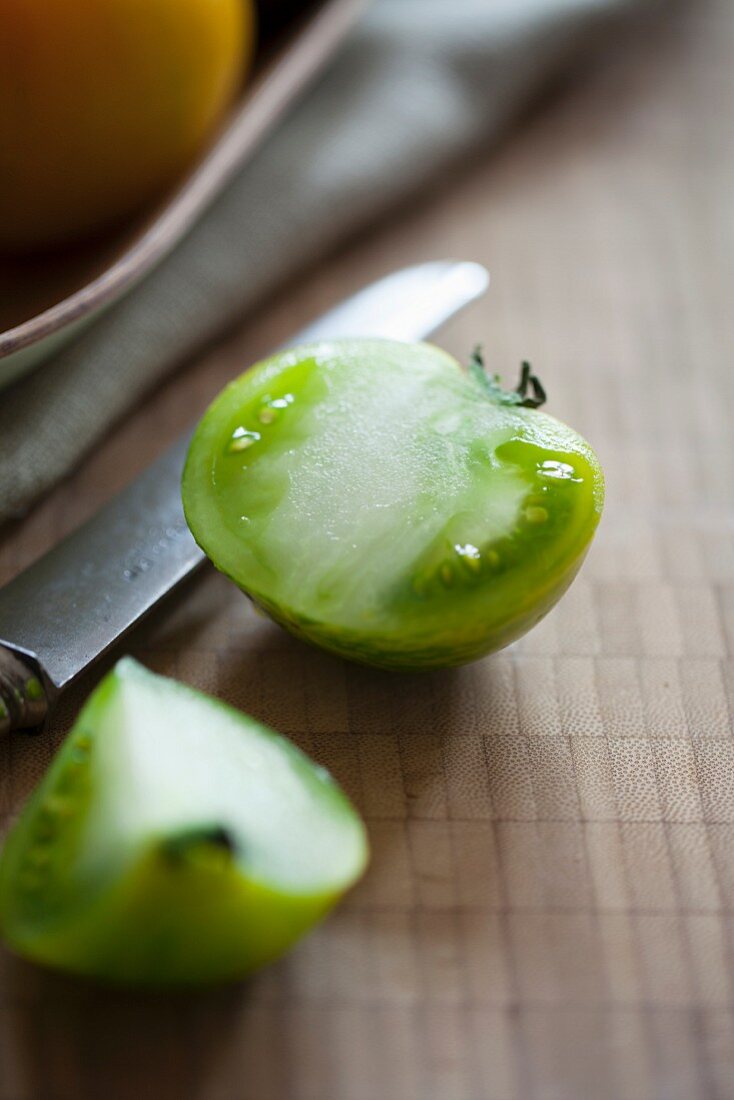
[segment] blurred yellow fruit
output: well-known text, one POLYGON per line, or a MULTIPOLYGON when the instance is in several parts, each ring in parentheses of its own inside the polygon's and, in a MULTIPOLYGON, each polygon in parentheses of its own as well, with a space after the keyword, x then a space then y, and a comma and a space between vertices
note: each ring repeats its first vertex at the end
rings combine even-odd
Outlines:
POLYGON ((58 244, 88 235, 130 213, 160 192, 189 162, 233 97, 252 50, 254 19, 252 0, 0 0, 0 247, 21 249, 58 244))

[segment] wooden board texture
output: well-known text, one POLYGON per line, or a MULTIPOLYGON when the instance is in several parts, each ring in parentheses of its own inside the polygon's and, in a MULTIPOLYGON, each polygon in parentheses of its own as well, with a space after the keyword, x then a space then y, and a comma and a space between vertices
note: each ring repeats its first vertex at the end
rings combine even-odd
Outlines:
MULTIPOLYGON (((493 368, 513 373, 521 356, 530 358, 549 387, 552 410, 588 435, 606 467, 609 499, 597 543, 570 594, 544 623, 509 651, 457 671, 410 677, 369 672, 309 650, 254 614, 224 579, 209 571, 137 634, 131 647, 148 664, 225 698, 277 727, 334 772, 367 818, 374 851, 371 871, 339 911, 285 961, 240 988, 176 998, 115 994, 43 973, 0 954, 0 1100, 617 1100, 728 1100, 734 1096, 734 669, 734 400, 732 276, 734 272, 734 6, 721 2, 669 5, 638 24, 509 136, 501 149, 462 167, 383 226, 329 259, 178 375, 114 432, 76 475, 0 542, 0 580, 6 579, 80 521, 159 452, 228 378, 328 304, 387 270, 418 259, 452 255, 482 260, 494 273, 491 295, 445 331, 445 346, 463 355, 482 338, 493 368)), ((0 747, 0 807, 7 820, 37 781, 89 684, 71 698, 51 738, 13 737, 0 747)))

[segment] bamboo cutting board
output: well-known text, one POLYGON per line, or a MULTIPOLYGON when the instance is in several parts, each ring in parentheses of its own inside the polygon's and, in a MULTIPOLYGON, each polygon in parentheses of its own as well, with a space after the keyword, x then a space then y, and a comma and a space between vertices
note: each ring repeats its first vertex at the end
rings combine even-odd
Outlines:
MULTIPOLYGON (((498 154, 465 168, 369 238, 354 243, 158 393, 119 429, 77 475, 0 543, 0 580, 7 578, 78 522, 157 453, 226 379, 327 304, 398 264, 448 253, 481 260, 494 270, 492 297, 452 325, 442 342, 459 355, 484 338, 492 367, 512 375, 521 356, 530 358, 548 386, 551 409, 591 439, 607 470, 609 500, 597 543, 572 591, 544 623, 509 651, 457 671, 408 678, 367 671, 307 649, 255 615, 223 579, 209 572, 135 637, 134 650, 146 663, 230 700, 283 731, 337 775, 368 820, 373 849, 372 869, 343 907, 288 958, 244 987, 178 998, 114 994, 46 974, 0 955, 0 1100, 610 1100, 730 1100, 734 1095, 734 668, 734 486, 731 203, 734 10, 723 0, 653 14, 573 86, 535 114, 498 154)), ((63 731, 44 741, 17 736, 0 747, 0 808, 12 816, 39 777, 63 731)), ((89 683, 67 705, 70 720, 89 683)))

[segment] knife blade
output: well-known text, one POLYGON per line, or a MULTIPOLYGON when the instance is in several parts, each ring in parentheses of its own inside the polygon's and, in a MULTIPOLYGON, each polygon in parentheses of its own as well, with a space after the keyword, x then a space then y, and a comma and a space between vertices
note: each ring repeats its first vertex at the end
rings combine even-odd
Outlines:
MULTIPOLYGON (((144 616, 203 563, 205 557, 188 531, 181 506, 180 477, 191 433, 187 432, 165 453, 93 517, 0 590, 0 733, 41 726, 51 713, 59 694, 128 633, 144 616)), ((424 338, 485 291, 490 277, 481 265, 459 261, 436 261, 405 268, 372 284, 321 317, 290 340, 290 344, 345 337, 380 337, 411 341, 424 338)))

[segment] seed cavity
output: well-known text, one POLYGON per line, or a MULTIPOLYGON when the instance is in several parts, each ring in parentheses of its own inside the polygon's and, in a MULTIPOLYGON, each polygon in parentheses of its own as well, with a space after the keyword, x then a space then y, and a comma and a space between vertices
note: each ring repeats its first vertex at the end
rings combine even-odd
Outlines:
POLYGON ((229 865, 239 849, 238 841, 230 830, 221 826, 192 827, 164 840, 161 849, 162 855, 170 864, 181 865, 186 863, 204 865, 223 868, 229 865))
POLYGON ((455 544, 454 549, 464 565, 473 573, 478 574, 482 569, 481 553, 479 549, 471 543, 468 543, 463 545, 455 544))
POLYGON ((533 525, 539 525, 545 523, 548 519, 548 512, 546 508, 536 505, 531 505, 526 508, 524 513, 526 521, 533 525))
POLYGON ((260 433, 256 431, 250 431, 241 426, 234 431, 230 440, 227 445, 226 453, 239 453, 249 448, 261 439, 260 433))
POLYGON ((288 393, 280 397, 272 399, 269 394, 262 398, 260 409, 257 414, 259 421, 263 424, 268 425, 273 423, 289 405, 293 404, 295 399, 293 393, 288 393))
POLYGON ((538 474, 543 477, 552 478, 560 480, 570 480, 579 481, 582 479, 574 477, 576 471, 573 466, 566 462, 555 460, 547 460, 538 465, 538 474))
POLYGON ((422 599, 446 600, 448 592, 459 587, 469 589, 496 584, 501 577, 513 572, 526 561, 542 562, 545 548, 562 528, 576 508, 576 491, 563 487, 585 480, 579 473, 583 468, 581 455, 578 467, 571 464, 562 452, 550 459, 539 447, 516 443, 501 446, 504 452, 500 457, 521 466, 526 490, 516 504, 513 522, 503 525, 503 531, 476 543, 463 539, 471 533, 476 538, 477 517, 469 517, 465 528, 465 514, 456 514, 413 566, 415 570, 409 582, 415 595, 422 599))

